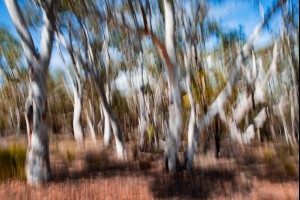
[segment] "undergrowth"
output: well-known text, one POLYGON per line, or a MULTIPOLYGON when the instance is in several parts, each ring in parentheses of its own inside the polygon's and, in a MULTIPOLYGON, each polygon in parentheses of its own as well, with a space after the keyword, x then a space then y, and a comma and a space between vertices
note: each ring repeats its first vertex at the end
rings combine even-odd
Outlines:
POLYGON ((13 144, 7 148, 0 148, 0 180, 17 179, 24 180, 26 179, 25 172, 26 149, 25 147, 19 144, 13 144))

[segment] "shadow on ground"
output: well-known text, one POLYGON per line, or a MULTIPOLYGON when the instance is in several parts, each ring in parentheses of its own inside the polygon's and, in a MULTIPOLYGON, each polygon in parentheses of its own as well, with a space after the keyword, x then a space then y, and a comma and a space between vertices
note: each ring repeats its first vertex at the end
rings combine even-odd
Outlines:
MULTIPOLYGON (((137 156, 130 155, 128 161, 120 161, 111 155, 112 149, 107 149, 96 152, 92 151, 88 152, 81 158, 83 166, 71 169, 64 163, 57 163, 52 165, 53 171, 53 183, 63 183, 67 180, 77 183, 82 179, 87 179, 91 180, 98 179, 112 179, 116 177, 126 178, 131 177, 137 178, 147 184, 150 193, 157 199, 175 198, 178 199, 196 199, 218 198, 218 195, 228 198, 232 198, 232 195, 239 194, 245 195, 250 194, 253 188, 251 183, 254 177, 272 182, 295 181, 299 181, 298 171, 294 175, 282 170, 282 166, 278 163, 271 161, 265 162, 256 158, 249 153, 236 155, 239 157, 231 158, 223 158, 222 161, 211 158, 209 156, 197 155, 198 160, 195 164, 193 174, 189 175, 186 171, 182 171, 176 174, 169 174, 164 171, 162 159, 163 155, 159 153, 153 155, 153 152, 141 153, 137 156)), ((140 186, 131 186, 135 188, 140 186)))

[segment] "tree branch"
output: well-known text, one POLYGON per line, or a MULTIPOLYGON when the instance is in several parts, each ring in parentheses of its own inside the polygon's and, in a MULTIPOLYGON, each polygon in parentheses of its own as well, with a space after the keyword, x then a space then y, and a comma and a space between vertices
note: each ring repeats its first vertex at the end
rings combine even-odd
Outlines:
POLYGON ((5 3, 14 25, 18 33, 21 38, 21 43, 25 53, 25 56, 30 67, 32 67, 33 61, 33 59, 37 59, 38 58, 38 54, 35 48, 33 40, 25 23, 25 21, 18 4, 17 4, 16 0, 4 0, 5 3))
POLYGON ((40 45, 40 50, 42 65, 38 65, 41 67, 48 66, 50 61, 52 50, 53 41, 54 33, 55 16, 54 13, 54 5, 53 0, 49 0, 46 4, 46 9, 44 9, 41 5, 41 7, 43 14, 43 19, 44 25, 43 25, 41 38, 40 45))

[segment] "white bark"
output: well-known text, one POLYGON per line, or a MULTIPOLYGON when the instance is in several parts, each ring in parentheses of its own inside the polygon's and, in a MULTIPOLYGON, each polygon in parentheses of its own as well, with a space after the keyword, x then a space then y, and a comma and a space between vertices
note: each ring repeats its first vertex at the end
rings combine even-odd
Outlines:
POLYGON ((81 124, 80 119, 82 107, 82 100, 78 94, 74 92, 74 104, 73 121, 74 135, 75 139, 79 144, 83 142, 83 133, 81 124))
POLYGON ((19 35, 20 35, 23 49, 30 68, 30 75, 29 92, 25 107, 26 107, 26 117, 28 136, 28 149, 26 159, 26 174, 28 183, 35 185, 49 180, 51 176, 49 156, 48 134, 46 121, 47 105, 47 78, 48 66, 50 61, 53 39, 53 26, 55 19, 53 8, 54 6, 52 1, 47 1, 47 12, 41 7, 43 14, 43 28, 40 45, 41 54, 39 56, 35 49, 34 43, 28 30, 18 4, 15 0, 5 0, 6 6, 19 35))
POLYGON ((266 93, 267 85, 272 75, 276 74, 277 63, 276 65, 278 53, 277 50, 277 46, 276 42, 273 51, 273 57, 271 65, 265 77, 261 80, 258 79, 255 83, 255 86, 254 97, 250 96, 246 99, 241 101, 240 105, 239 103, 234 113, 233 117, 238 125, 245 116, 252 108, 253 102, 255 106, 256 105, 260 104, 258 103, 262 103, 266 100, 265 97, 266 93))
MULTIPOLYGON (((123 137, 120 125, 112 111, 105 93, 104 85, 102 80, 99 75, 96 68, 93 54, 92 50, 88 33, 84 23, 82 24, 83 26, 84 32, 86 39, 88 59, 88 64, 85 66, 87 66, 89 71, 96 83, 97 89, 98 89, 100 98, 101 104, 103 108, 103 112, 108 114, 108 117, 115 137, 117 156, 121 159, 127 158, 126 157, 126 153, 124 145, 123 137)), ((84 62, 81 58, 80 60, 82 63, 84 62)))
MULTIPOLYGON (((105 39, 103 43, 102 50, 102 55, 106 73, 107 81, 106 79, 105 90, 106 98, 109 105, 110 105, 111 101, 110 100, 110 89, 109 82, 110 84, 109 73, 109 64, 110 60, 108 51, 109 41, 109 32, 107 24, 106 23, 105 35, 105 39)), ((104 144, 105 146, 109 145, 110 140, 111 136, 111 130, 112 130, 110 121, 111 121, 108 113, 104 108, 102 104, 101 103, 104 115, 104 144)))
MULTIPOLYGON (((242 138, 242 142, 245 144, 249 144, 254 137, 255 135, 255 129, 256 129, 258 133, 260 128, 261 129, 266 121, 267 119, 267 112, 266 108, 263 108, 254 119, 254 124, 250 124, 246 130, 245 133, 240 133, 242 138)), ((259 139, 260 139, 260 135, 258 134, 259 139)))
POLYGON ((140 75, 141 82, 139 85, 138 101, 139 103, 139 115, 140 113, 139 119, 140 137, 140 149, 143 150, 144 148, 145 136, 147 128, 147 118, 145 101, 144 90, 143 92, 145 85, 144 86, 143 69, 143 55, 141 51, 138 58, 139 73, 139 77, 140 75))
POLYGON ((284 113, 284 106, 282 102, 284 102, 284 97, 282 97, 280 102, 281 102, 278 107, 279 113, 279 115, 283 124, 284 132, 287 143, 293 146, 293 143, 290 135, 289 132, 287 124, 284 113))
POLYGON ((278 53, 277 48, 277 44, 275 43, 273 51, 273 58, 269 69, 265 76, 255 80, 255 86, 254 96, 245 97, 241 99, 240 103, 237 106, 235 110, 233 110, 233 116, 231 120, 230 118, 231 123, 229 123, 230 128, 231 132, 231 138, 239 143, 244 143, 248 144, 254 136, 254 127, 259 130, 262 126, 266 119, 266 112, 264 108, 253 121, 255 121, 254 125, 249 126, 244 134, 238 129, 238 125, 244 118, 251 109, 253 109, 253 103, 255 106, 266 101, 265 97, 266 93, 267 85, 272 75, 275 75, 276 73, 277 64, 276 64, 278 53))
POLYGON ((181 12, 180 20, 181 18, 182 32, 182 37, 184 49, 184 62, 186 70, 186 83, 189 100, 191 109, 190 110, 190 115, 188 127, 188 145, 185 160, 185 166, 188 171, 191 172, 193 159, 195 152, 196 147, 195 136, 195 132, 197 131, 196 116, 195 104, 192 92, 190 66, 190 62, 192 59, 192 55, 190 41, 186 34, 186 30, 183 17, 181 12))
MULTIPOLYGON (((57 48, 67 74, 69 79, 70 79, 73 95, 73 105, 74 109, 73 114, 73 123, 74 137, 78 145, 81 146, 83 145, 83 132, 81 124, 80 119, 82 108, 82 88, 78 70, 75 66, 76 64, 71 61, 72 63, 71 64, 75 73, 75 78, 72 77, 70 70, 67 65, 63 56, 59 45, 57 41, 57 48)), ((71 58, 73 53, 70 47, 72 45, 68 45, 65 39, 61 33, 59 32, 58 34, 59 42, 63 44, 68 51, 71 58)))
POLYGON ((16 108, 16 112, 17 126, 17 136, 19 139, 20 135, 21 131, 20 133, 21 126, 21 121, 20 116, 21 118, 20 113, 20 112, 19 108, 16 108))
MULTIPOLYGON (((158 114, 161 113, 160 107, 161 108, 163 92, 162 90, 164 86, 163 84, 163 80, 162 76, 160 76, 158 81, 157 86, 155 90, 154 97, 154 101, 153 118, 154 124, 157 128, 159 120, 158 118, 158 114)), ((160 121, 163 122, 163 120, 160 121)))
MULTIPOLYGON (((251 48, 253 44, 253 43, 258 36, 260 32, 265 25, 271 17, 273 14, 283 2, 279 1, 261 22, 260 24, 256 26, 252 34, 247 43, 243 46, 242 50, 237 57, 235 61, 235 68, 232 73, 225 87, 217 97, 208 110, 207 114, 201 119, 198 125, 198 129, 197 133, 194 137, 196 142, 198 140, 199 134, 200 133, 210 124, 211 120, 215 117, 217 113, 221 112, 226 101, 228 97, 232 94, 233 88, 237 80, 241 70, 241 67, 245 58, 249 56, 251 48)), ((230 126, 230 130, 232 128, 231 132, 235 134, 238 134, 238 130, 237 130, 233 128, 237 126, 230 126)), ((230 120, 230 123, 235 123, 234 121, 230 120)), ((187 162, 191 162, 189 159, 187 162)))
POLYGON ((111 127, 109 115, 105 108, 103 106, 102 108, 104 115, 104 144, 106 147, 109 143, 111 135, 111 127))
POLYGON ((31 36, 26 26, 24 18, 16 1, 17 0, 5 0, 5 3, 11 18, 16 29, 21 39, 21 43, 28 63, 31 64, 33 59, 36 57, 37 53, 36 53, 34 44, 31 36))
POLYGON ((168 84, 169 88, 169 133, 167 137, 166 145, 165 150, 166 166, 170 172, 176 172, 177 168, 178 156, 178 152, 181 140, 180 139, 180 133, 182 120, 181 117, 181 97, 178 77, 177 72, 177 62, 175 48, 175 29, 174 8, 173 1, 164 0, 165 22, 165 44, 170 63, 167 63, 168 84))

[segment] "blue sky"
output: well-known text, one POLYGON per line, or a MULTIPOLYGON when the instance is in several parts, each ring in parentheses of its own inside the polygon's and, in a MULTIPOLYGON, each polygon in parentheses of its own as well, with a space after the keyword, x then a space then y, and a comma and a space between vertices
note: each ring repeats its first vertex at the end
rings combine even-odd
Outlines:
MULTIPOLYGON (((207 1, 209 6, 209 17, 216 19, 223 28, 228 30, 231 29, 237 29, 241 25, 244 29, 246 36, 249 37, 257 24, 261 21, 260 13, 260 9, 258 5, 254 5, 255 0, 225 0, 221 3, 215 3, 219 0, 215 0, 211 1, 207 1)), ((254 48, 258 49, 269 45, 272 41, 272 34, 266 29, 264 29, 254 44, 254 48)), ((282 22, 281 11, 278 11, 272 18, 269 23, 270 29, 276 34, 280 34, 282 30, 283 20, 282 22)), ((273 0, 261 0, 261 7, 264 13, 266 13, 268 8, 271 8, 274 2, 273 0)), ((287 1, 296 5, 297 13, 299 12, 299 4, 298 0, 289 0, 287 1)), ((208 44, 212 46, 217 45, 216 38, 212 38, 212 41, 208 44)))
MULTIPOLYGON (((207 2, 209 6, 209 17, 216 20, 220 23, 222 28, 229 30, 230 29, 237 29, 240 25, 243 26, 245 33, 247 37, 251 34, 255 26, 259 23, 260 19, 260 9, 253 4, 254 0, 223 0, 220 4, 218 0, 211 0, 207 2)), ((7 10, 3 0, 0 0, 0 25, 8 27, 13 34, 17 36, 17 34, 7 10)), ((255 43, 255 48, 260 48, 266 46, 272 42, 272 35, 265 29, 255 43)), ((280 12, 276 12, 278 13, 271 19, 270 25, 271 29, 276 33, 280 33, 282 28, 282 21, 280 12)), ((54 48, 50 65, 50 69, 54 70, 53 69, 60 65, 60 59, 55 49, 54 48)), ((273 0, 261 0, 262 7, 265 13, 267 8, 272 6, 273 0)), ((207 44, 207 48, 211 49, 218 44, 216 38, 211 38, 207 44)), ((36 44, 38 44, 38 36, 37 31, 31 30, 33 34, 33 38, 36 44)), ((298 0, 288 0, 296 4, 297 14, 299 11, 299 4, 298 0)))

